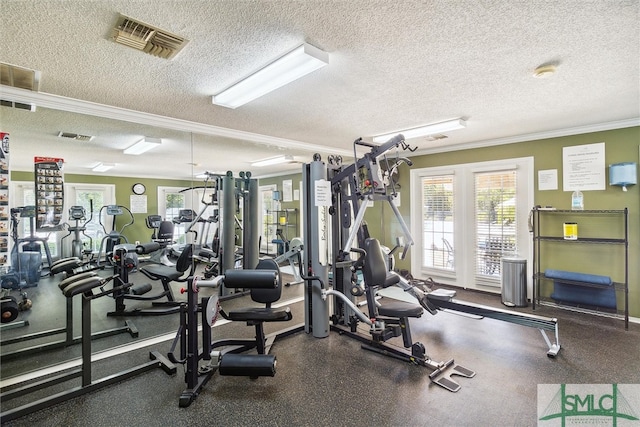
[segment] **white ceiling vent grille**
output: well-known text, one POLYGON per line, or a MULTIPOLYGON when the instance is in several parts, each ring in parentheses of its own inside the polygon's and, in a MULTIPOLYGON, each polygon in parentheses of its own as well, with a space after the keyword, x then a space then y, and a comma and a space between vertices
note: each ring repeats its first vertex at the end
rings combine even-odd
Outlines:
POLYGON ((89 135, 83 135, 74 133, 66 132, 61 132, 63 131, 59 132, 58 137, 80 141, 87 142, 91 141, 96 137, 89 135))
POLYGON ((123 15, 120 15, 116 25, 113 31, 113 40, 116 42, 158 57, 172 60, 189 41, 184 38, 123 15))

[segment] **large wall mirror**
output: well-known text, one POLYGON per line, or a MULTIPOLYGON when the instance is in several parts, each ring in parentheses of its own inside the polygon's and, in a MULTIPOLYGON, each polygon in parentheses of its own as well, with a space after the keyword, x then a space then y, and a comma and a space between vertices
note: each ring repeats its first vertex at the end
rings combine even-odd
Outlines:
MULTIPOLYGON (((34 162, 35 157, 63 159, 64 204, 57 214, 64 227, 58 231, 44 231, 31 227, 28 215, 20 219, 18 238, 35 238, 50 250, 52 261, 73 254, 75 233, 68 237, 70 227, 84 226, 92 239, 92 251, 103 257, 102 242, 114 228, 132 243, 150 241, 154 232, 146 222, 148 215, 158 215, 174 224, 173 240, 179 243, 194 240, 202 236, 204 225, 198 224, 199 235, 187 233, 188 218, 181 218, 183 211, 203 212, 211 196, 211 188, 205 189, 204 173, 225 174, 230 170, 235 178, 248 170, 256 178, 300 173, 302 163, 310 161, 315 152, 322 151, 321 147, 283 139, 193 123, 68 99, 10 90, 13 97, 43 101, 33 112, 2 106, 2 131, 10 134, 8 203, 4 212, 8 217, 10 208, 33 205, 38 190, 34 162), (149 152, 138 155, 125 154, 124 150, 145 138, 162 142, 149 152), (71 206, 85 204, 85 215, 91 215, 86 202, 93 199, 93 219, 85 225, 86 218, 74 219, 70 211, 71 206), (251 165, 255 160, 285 155, 286 163, 258 168, 251 165), (99 209, 110 204, 120 205, 132 212, 130 219, 126 209, 119 217, 99 209), (112 168, 102 173, 93 170, 98 164, 112 168)), ((78 360, 81 346, 60 344, 63 350, 43 351, 40 347, 80 336, 80 301, 74 301, 70 308, 57 286, 63 277, 47 275, 45 268, 37 286, 23 288, 34 305, 30 312, 21 312, 15 322, 26 321, 29 325, 2 330, 2 340, 11 342, 2 346, 2 381, 69 360, 78 360), (58 331, 55 335, 35 339, 30 336, 45 331, 58 331), (72 323, 73 337, 64 334, 72 323), (16 356, 4 357, 11 352, 20 352, 16 356)), ((93 301, 93 334, 113 331, 113 335, 93 340, 94 353, 121 347, 142 339, 172 334, 178 329, 179 316, 108 316, 117 309, 113 298, 106 296, 93 301), (133 337, 131 324, 138 335, 133 337)), ((150 282, 137 268, 129 274, 132 283, 150 282)), ((128 309, 150 306, 152 301, 124 301, 128 309)), ((114 269, 104 261, 101 276, 114 275, 114 269)), ((19 302, 22 297, 18 289, 9 293, 19 302)), ((7 222, 6 242, 11 242, 10 221, 7 222)), ((46 251, 41 251, 42 266, 47 266, 46 251)), ((57 183, 45 181, 43 191, 48 191, 47 185, 57 183)), ((203 217, 216 213, 211 208, 203 217)), ((159 285, 153 282, 154 295, 159 285)), ((32 253, 24 258, 37 258, 32 253)), ((173 286, 175 299, 180 299, 173 286)), ((167 301, 163 297, 155 302, 167 301)))
MULTIPOLYGON (((74 227, 86 228, 84 233, 92 238, 92 245, 82 236, 83 248, 98 251, 116 222, 116 229, 132 243, 151 241, 154 230, 147 227, 147 215, 156 214, 170 220, 177 217, 181 209, 199 209, 197 191, 184 191, 202 181, 194 176, 209 167, 201 160, 206 156, 193 147, 194 136, 189 132, 47 108, 37 108, 34 113, 2 106, 2 131, 10 134, 9 158, 10 178, 7 193, 9 200, 2 213, 8 218, 6 233, 1 237, 12 246, 19 246, 15 259, 20 262, 4 272, 17 272, 24 288, 11 290, 8 294, 21 303, 24 292, 33 305, 31 310, 20 312, 16 321, 3 324, 2 339, 2 373, 2 380, 78 358, 80 354, 80 345, 64 345, 69 338, 65 331, 72 327, 74 339, 81 334, 80 301, 76 298, 69 307, 58 286, 64 275, 49 275, 45 244, 53 261, 73 254, 74 227), (36 229, 27 211, 16 215, 17 242, 12 241, 11 209, 32 205, 39 189, 34 168, 34 157, 64 159, 61 175, 64 187, 64 199, 60 221, 63 225, 59 231, 36 229), (127 155, 122 151, 144 137, 161 139, 160 147, 140 155, 127 155), (70 213, 71 206, 86 204, 87 198, 93 201, 93 221, 87 205, 83 217, 70 213), (122 206, 133 212, 130 219, 126 211, 118 218, 100 207, 111 204, 122 206), (24 278, 38 267, 30 251, 39 252, 41 271, 37 280, 24 278), (113 167, 109 170, 99 173, 91 169, 100 164, 113 167), (57 332, 43 337, 32 336, 46 331, 57 332), (49 348, 50 343, 60 343, 58 348, 49 348)), ((135 341, 176 331, 179 321, 178 315, 113 317, 106 314, 115 311, 115 300, 108 295, 93 301, 92 327, 95 334, 113 330, 113 335, 93 340, 94 353, 126 345, 135 341), (131 333, 133 327, 138 334, 131 333)), ((130 281, 137 283, 152 282, 136 269, 129 272, 130 281)), ((103 260, 100 275, 107 278, 115 274, 112 266, 103 260)), ((152 304, 148 301, 126 301, 128 309, 152 304)), ((184 224, 176 224, 176 239, 184 231, 184 224)), ((157 292, 159 284, 153 283, 153 292, 157 292)), ((201 144, 206 144, 206 137, 200 137, 201 144)), ((49 183, 43 182, 43 191, 49 183)))

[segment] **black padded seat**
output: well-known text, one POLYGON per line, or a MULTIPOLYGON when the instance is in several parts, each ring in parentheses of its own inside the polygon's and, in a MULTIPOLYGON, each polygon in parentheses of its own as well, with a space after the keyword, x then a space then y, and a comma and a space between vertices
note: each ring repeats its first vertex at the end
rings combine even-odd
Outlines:
POLYGON ((76 295, 88 292, 95 288, 99 287, 103 284, 102 279, 96 274, 90 272, 83 274, 72 276, 62 281, 58 285, 65 297, 70 298, 76 295))
MULTIPOLYGON (((375 304, 373 297, 375 293, 375 288, 380 287, 387 287, 399 282, 399 275, 388 274, 382 251, 378 240, 373 238, 366 238, 364 244, 364 248, 366 255, 363 273, 365 285, 368 289, 368 304, 375 304)), ((423 312, 423 308, 419 305, 387 298, 383 300, 380 306, 376 307, 377 314, 383 316, 403 318, 410 317, 420 317, 423 312)), ((376 313, 370 309, 370 316, 375 317, 376 313)))
POLYGON ((174 229, 174 223, 171 221, 161 221, 158 228, 154 241, 160 244, 162 249, 167 246, 173 241, 174 229))
POLYGON ((382 316, 396 317, 400 318, 407 317, 412 317, 416 318, 421 317, 423 310, 421 306, 406 302, 387 299, 382 305, 378 307, 378 314, 382 316))
MULTIPOLYGON (((272 287, 255 287, 251 288, 250 283, 245 284, 250 290, 250 296, 252 301, 265 305, 262 307, 251 307, 232 311, 227 314, 221 309, 222 316, 226 319, 234 321, 243 321, 250 325, 254 326, 256 335, 255 342, 257 353, 263 355, 268 353, 274 338, 268 338, 265 334, 263 326, 265 322, 279 322, 291 320, 293 317, 289 307, 283 307, 273 308, 272 304, 280 299, 282 292, 282 283, 280 271, 276 262, 272 259, 263 259, 258 262, 255 270, 268 270, 277 274, 266 274, 272 287)), ((237 277, 236 280, 230 280, 231 284, 237 288, 241 287, 237 277)), ((229 271, 225 274, 229 277, 229 271)), ((255 284, 258 285, 257 279, 255 284)))
POLYGON ((141 272, 146 275, 150 278, 154 280, 166 281, 167 283, 178 279, 182 276, 183 272, 177 271, 176 267, 172 267, 163 265, 149 265, 140 269, 141 272))
POLYGON ((51 274, 57 274, 62 272, 69 273, 75 269, 81 267, 84 263, 77 257, 71 257, 67 258, 63 258, 52 263, 50 269, 51 274))
POLYGON ((227 316, 228 320, 237 321, 273 322, 282 321, 288 321, 292 319, 292 314, 289 307, 283 307, 278 309, 259 307, 257 308, 246 308, 241 310, 229 312, 227 316))
POLYGON ((166 290, 169 290, 169 284, 171 281, 175 281, 181 278, 187 270, 194 267, 192 262, 193 244, 187 244, 184 248, 177 261, 175 267, 168 266, 157 264, 146 265, 140 269, 141 272, 152 280, 160 280, 166 290))
POLYGON ((254 288, 250 290, 251 299, 256 302, 265 304, 265 307, 254 307, 244 308, 232 311, 227 314, 226 318, 230 320, 252 322, 271 322, 288 321, 292 319, 292 314, 289 307, 274 308, 270 305, 279 300, 282 292, 282 283, 280 271, 278 266, 273 259, 263 259, 258 262, 255 270, 272 270, 277 272, 277 277, 275 285, 273 288, 262 289, 254 288))

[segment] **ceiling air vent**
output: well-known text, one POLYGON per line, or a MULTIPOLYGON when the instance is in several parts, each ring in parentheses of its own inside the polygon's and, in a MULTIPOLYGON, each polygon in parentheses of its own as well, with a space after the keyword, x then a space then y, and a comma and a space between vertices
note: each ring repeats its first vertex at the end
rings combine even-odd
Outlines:
POLYGON ((29 111, 35 111, 36 109, 35 105, 31 104, 28 104, 1 99, 0 100, 0 106, 2 106, 14 108, 29 111))
MULTIPOLYGON (((7 86, 34 91, 38 91, 40 76, 40 72, 35 70, 20 67, 5 63, 0 63, 0 83, 7 86)), ((0 105, 30 111, 35 111, 36 109, 35 105, 8 100, 4 99, 0 99, 0 105)))
POLYGON ((95 136, 87 135, 83 135, 74 133, 66 132, 61 132, 63 131, 59 132, 58 137, 76 140, 79 141, 88 142, 93 140, 95 136))
POLYGON ((123 15, 120 15, 113 31, 113 40, 116 42, 158 57, 172 60, 189 41, 184 38, 176 35, 169 32, 123 15))
POLYGON ((5 63, 0 63, 0 80, 1 84, 22 89, 37 91, 38 89, 40 77, 40 72, 35 70, 20 67, 5 63))
POLYGON ((448 138, 449 137, 443 134, 433 134, 435 135, 430 135, 426 137, 426 140, 429 141, 433 141, 440 140, 448 138))

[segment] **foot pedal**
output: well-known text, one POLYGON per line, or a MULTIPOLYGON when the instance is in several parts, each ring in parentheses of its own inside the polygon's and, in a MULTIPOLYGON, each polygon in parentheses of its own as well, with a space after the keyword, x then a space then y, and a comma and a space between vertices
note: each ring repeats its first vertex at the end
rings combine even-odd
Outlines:
POLYGON ((452 392, 457 392, 461 387, 458 383, 451 378, 454 375, 470 378, 475 377, 475 372, 460 365, 455 364, 453 359, 451 359, 442 366, 431 373, 430 378, 433 382, 452 392))
POLYGON ((437 289, 427 294, 428 299, 449 301, 450 300, 456 296, 456 292, 453 290, 441 289, 437 289))

